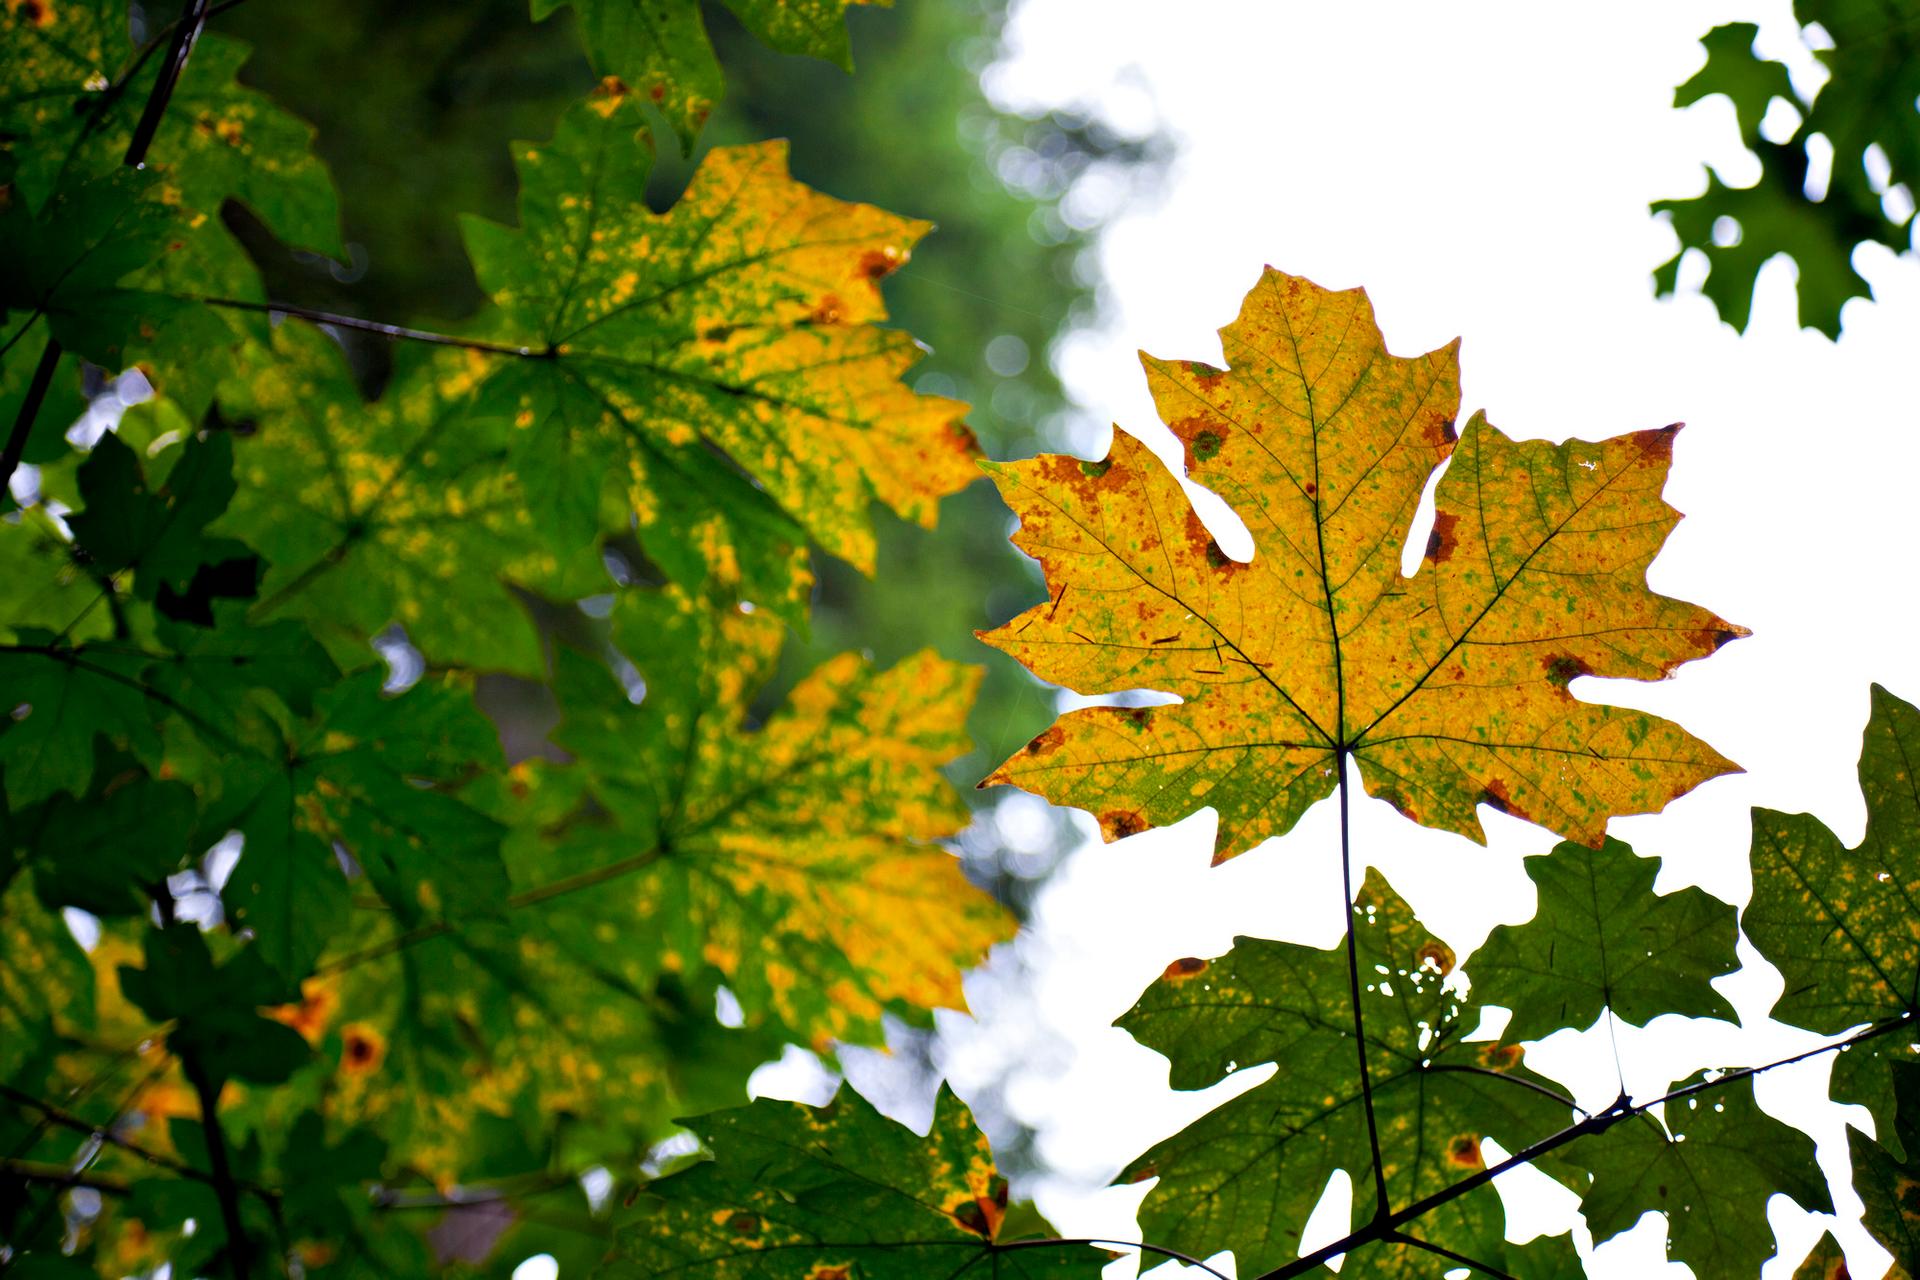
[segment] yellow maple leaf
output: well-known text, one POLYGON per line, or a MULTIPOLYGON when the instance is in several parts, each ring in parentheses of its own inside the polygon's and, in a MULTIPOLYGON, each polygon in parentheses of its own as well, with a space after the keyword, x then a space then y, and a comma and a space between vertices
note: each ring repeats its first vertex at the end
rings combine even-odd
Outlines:
POLYGON ((1287 831, 1309 805, 1334 791, 1344 759, 1352 756, 1369 791, 1423 824, 1484 840, 1474 806, 1485 803, 1597 847, 1610 815, 1648 812, 1735 765, 1673 723, 1640 711, 1580 701, 1567 688, 1577 675, 1655 679, 1745 633, 1704 609, 1652 593, 1643 574, 1679 515, 1660 498, 1676 427, 1563 445, 1509 440, 1477 414, 1457 438, 1457 343, 1413 359, 1388 355, 1363 291, 1333 292, 1269 269, 1221 337, 1231 370, 1142 356, 1158 410, 1185 444, 1188 476, 1220 493, 1246 521, 1257 550, 1249 563, 1225 555, 1172 476, 1140 443, 1120 433, 1104 461, 1051 456, 988 468, 1023 522, 1015 541, 1045 566, 1051 598, 984 637, 1047 679, 1091 695, 1147 688, 1179 695, 1174 706, 1089 708, 1067 715, 989 777, 1097 813, 1108 839, 1177 820, 1206 804, 1220 813, 1217 860, 1287 831), (1429 475, 1450 457, 1423 566, 1403 577, 1401 552, 1429 475))

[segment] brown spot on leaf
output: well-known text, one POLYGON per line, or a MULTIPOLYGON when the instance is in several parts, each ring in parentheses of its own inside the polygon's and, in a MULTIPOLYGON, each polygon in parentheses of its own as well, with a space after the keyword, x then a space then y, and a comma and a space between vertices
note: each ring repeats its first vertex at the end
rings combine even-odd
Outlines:
POLYGON ((858 270, 868 280, 877 282, 896 271, 906 260, 899 248, 890 245, 863 253, 859 261, 858 270))
POLYGON ((1542 664, 1550 682, 1559 687, 1565 688, 1577 677, 1592 674, 1592 668, 1586 661, 1574 655, 1554 655, 1543 659, 1542 664))
POLYGON ((1098 820, 1107 840, 1111 841, 1132 836, 1145 830, 1148 825, 1144 817, 1136 811, 1115 809, 1100 814, 1098 820))
POLYGON ((376 1070, 384 1058, 385 1047, 384 1040, 377 1031, 363 1023, 353 1023, 344 1028, 342 1034, 341 1071, 351 1075, 366 1075, 376 1070))
POLYGON ((1031 740, 1025 749, 1026 754, 1035 756, 1049 754, 1057 749, 1063 744, 1065 736, 1064 729, 1056 723, 1031 740))
POLYGON ((1478 1169, 1484 1164, 1479 1142, 1475 1136, 1463 1134, 1452 1139, 1447 1148, 1447 1160, 1453 1166, 1464 1169, 1478 1169))
POLYGON ((1207 960, 1196 957, 1186 957, 1176 960, 1167 966, 1163 974, 1165 980, 1175 981, 1191 978, 1207 970, 1210 964, 1207 960))
POLYGON ((1152 724, 1152 712, 1150 708, 1144 707, 1137 707, 1126 710, 1126 719, 1137 729, 1145 730, 1152 724))
POLYGON ((976 1199, 961 1203, 953 1211, 952 1216, 966 1230, 984 1236, 990 1235, 991 1227, 988 1212, 976 1199))
POLYGON ((728 1219, 726 1225, 728 1229, 736 1234, 744 1236, 757 1234, 760 1230, 761 1222, 758 1215, 749 1211, 741 1210, 732 1214, 728 1219))
POLYGON ((1452 949, 1437 939, 1430 939, 1416 952, 1416 962, 1422 966, 1430 967, 1443 976, 1450 974, 1456 963, 1456 956, 1452 949))
POLYGON ((1481 1049, 1478 1056, 1482 1066, 1494 1071, 1506 1071, 1517 1065, 1523 1056, 1522 1049, 1518 1045, 1500 1044, 1489 1044, 1481 1049))
POLYGON ((1139 1166, 1128 1175, 1128 1181, 1135 1184, 1158 1176, 1157 1165, 1151 1162, 1139 1166))
POLYGON ((1441 512, 1436 514, 1434 526, 1430 533, 1426 549, 1426 559, 1435 564, 1443 563, 1449 559, 1458 545, 1458 539, 1455 530, 1460 517, 1451 513, 1441 512))
POLYGON ((807 317, 807 323, 818 325, 835 325, 841 322, 843 302, 835 295, 828 294, 823 296, 807 317))
POLYGON ((1431 435, 1437 445, 1450 446, 1458 440, 1458 434, 1454 420, 1450 417, 1439 417, 1431 435))
POLYGON ((1514 803, 1506 783, 1500 779, 1492 779, 1486 784, 1479 801, 1501 813, 1529 820, 1529 816, 1514 803))
POLYGON ((1214 381, 1224 377, 1227 371, 1204 362, 1189 360, 1184 362, 1186 369, 1191 375, 1204 381, 1214 381))
POLYGON ((806 1280, 850 1280, 851 1274, 850 1264, 834 1265, 819 1263, 807 1272, 806 1280))

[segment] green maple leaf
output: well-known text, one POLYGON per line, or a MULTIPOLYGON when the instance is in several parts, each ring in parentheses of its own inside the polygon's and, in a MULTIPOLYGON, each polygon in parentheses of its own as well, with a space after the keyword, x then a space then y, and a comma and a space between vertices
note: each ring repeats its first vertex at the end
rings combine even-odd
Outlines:
POLYGON ((511 464, 532 495, 559 513, 558 546, 578 540, 602 488, 616 478, 648 550, 684 587, 697 587, 707 571, 757 603, 804 614, 805 578, 796 573, 797 527, 828 551, 871 572, 875 545, 867 510, 874 501, 930 527, 940 498, 975 479, 974 446, 956 402, 912 393, 898 379, 920 356, 909 335, 878 327, 885 314, 878 281, 899 266, 929 225, 821 196, 788 177, 783 143, 709 151, 682 198, 665 215, 651 212, 642 199, 651 157, 637 103, 621 93, 604 91, 563 117, 550 144, 519 145, 520 228, 469 218, 464 230, 478 276, 499 307, 486 332, 536 355, 500 375, 509 381, 481 399, 512 415, 511 464), (759 498, 706 451, 721 450, 765 492, 759 498))
POLYGON ((17 807, 41 801, 61 790, 84 795, 92 776, 96 735, 124 743, 139 762, 156 768, 163 753, 155 714, 139 675, 149 660, 142 655, 66 648, 54 633, 37 628, 18 628, 14 645, 0 648, 0 687, 6 688, 13 720, 0 729, 0 767, 9 804, 17 807))
MULTIPOLYGON (((93 970, 59 914, 46 910, 37 898, 33 872, 15 868, 0 889, 0 1001, 0 1080, 29 1088, 30 1067, 51 1075, 51 1054, 62 1035, 91 1030, 95 1022, 93 970)), ((0 809, 0 849, 16 838, 6 827, 11 815, 0 809)), ((12 1142, 18 1137, 9 1127, 0 1127, 0 1135, 12 1142)))
MULTIPOLYGON (((722 71, 708 40, 697 0, 532 0, 532 15, 537 21, 568 5, 574 8, 590 58, 599 74, 617 78, 655 103, 684 143, 691 145, 723 91, 722 71)), ((780 52, 823 58, 851 70, 851 52, 842 14, 854 4, 886 3, 890 0, 724 0, 728 8, 758 38, 780 52)))
POLYGON ((15 817, 16 833, 36 871, 36 888, 49 910, 71 905, 98 916, 146 915, 151 904, 146 890, 179 869, 189 856, 196 801, 190 788, 178 782, 156 780, 128 770, 117 776, 96 779, 104 784, 82 799, 59 793, 37 810, 15 817))
POLYGON ((459 677, 425 681, 397 697, 382 694, 380 673, 364 670, 316 697, 313 717, 291 729, 278 752, 226 762, 205 822, 214 830, 236 829, 247 842, 222 895, 234 923, 252 929, 267 960, 289 978, 303 973, 345 921, 350 893, 334 850, 346 850, 399 921, 410 925, 450 913, 492 909, 507 887, 499 850, 503 828, 453 793, 474 771, 499 764, 498 739, 459 677))
POLYGON ((1707 981, 1737 969, 1735 910, 1694 887, 1657 898, 1653 892, 1658 863, 1636 857, 1626 844, 1611 838, 1598 850, 1566 842, 1525 864, 1538 892, 1538 911, 1528 924, 1498 926, 1468 963, 1476 1001, 1508 1007, 1514 1015, 1503 1034, 1509 1040, 1537 1040, 1563 1027, 1589 1027, 1605 1007, 1627 1023, 1642 1025, 1664 1013, 1732 1020, 1732 1009, 1707 981))
POLYGON ((369 639, 397 621, 432 663, 530 673, 540 669, 540 639, 513 592, 519 586, 566 599, 604 588, 608 580, 596 554, 582 543, 564 563, 549 550, 540 523, 507 459, 508 421, 472 410, 470 390, 487 366, 468 353, 400 353, 399 369, 380 401, 362 401, 337 343, 308 327, 285 324, 274 335, 271 347, 221 386, 222 412, 253 424, 253 433, 235 450, 239 493, 219 527, 258 548, 270 563, 256 615, 305 621, 349 664, 363 660, 369 639))
POLYGON ((694 1278, 751 1277, 755 1280, 913 1280, 954 1274, 986 1261, 992 1275, 1011 1277, 1094 1277, 1109 1259, 1075 1242, 1021 1245, 1010 1226, 1035 1216, 1008 1212, 1007 1187, 968 1111, 942 1086, 931 1130, 925 1137, 885 1118, 849 1089, 820 1109, 768 1100, 690 1121, 713 1157, 649 1185, 634 1220, 617 1231, 614 1255, 601 1274, 633 1280, 667 1276, 694 1278))
MULTIPOLYGON (((1193 1090, 1269 1060, 1280 1063, 1278 1075, 1227 1102, 1143 1155, 1122 1176, 1128 1180, 1159 1179, 1141 1207, 1144 1238, 1202 1256, 1230 1241, 1241 1269, 1258 1274, 1299 1256, 1302 1229, 1335 1169, 1346 1169, 1355 1184, 1354 1229, 1374 1215, 1373 1166, 1357 1066, 1344 953, 1241 937, 1226 957, 1176 961, 1118 1025, 1170 1060, 1173 1087, 1193 1090)), ((1518 1046, 1462 1039, 1477 1024, 1477 1010, 1444 986, 1455 959, 1451 950, 1420 928, 1410 909, 1371 871, 1353 908, 1382 1164, 1392 1206, 1407 1205, 1485 1166, 1481 1140, 1492 1135, 1513 1150, 1567 1126, 1573 1107, 1523 1065, 1518 1046)), ((1485 1200, 1419 1223, 1434 1244, 1466 1251, 1494 1249, 1484 1260, 1497 1265, 1508 1248, 1485 1200)))
POLYGON ((1708 1094, 1666 1102, 1666 1126, 1647 1114, 1636 1116, 1578 1144, 1573 1157, 1593 1175, 1592 1185, 1584 1189, 1581 1208, 1597 1245, 1634 1226, 1647 1211, 1660 1210, 1668 1216, 1668 1254, 1700 1276, 1754 1276, 1774 1249, 1766 1212, 1767 1200, 1776 1193, 1788 1195, 1808 1211, 1832 1213, 1832 1204, 1809 1137, 1761 1112, 1754 1100, 1751 1077, 1708 1094))
POLYGON ((1914 1193, 1920 1185, 1920 1120, 1920 1065, 1900 1061, 1891 1070, 1896 1107, 1891 1134, 1883 1130, 1879 1143, 1852 1128, 1848 1132, 1854 1187, 1864 1204, 1863 1222, 1874 1238, 1894 1255, 1894 1270, 1889 1273, 1890 1280, 1900 1280, 1920 1266, 1920 1201, 1914 1193))
MULTIPOLYGON (((1920 786, 1910 762, 1920 755, 1920 712, 1876 684, 1858 771, 1868 810, 1868 828, 1860 845, 1850 851, 1814 816, 1754 809, 1751 855, 1753 891, 1741 924, 1757 949, 1782 972, 1786 986, 1772 1013, 1776 1018, 1832 1035, 1863 1024, 1912 1015, 1920 998, 1920 917, 1913 905, 1920 888, 1920 786)), ((1883 1141, 1898 1150, 1897 1101, 1887 1064, 1913 1058, 1899 1036, 1887 1036, 1849 1047, 1835 1058, 1831 1086, 1836 1100, 1868 1106, 1883 1141)))

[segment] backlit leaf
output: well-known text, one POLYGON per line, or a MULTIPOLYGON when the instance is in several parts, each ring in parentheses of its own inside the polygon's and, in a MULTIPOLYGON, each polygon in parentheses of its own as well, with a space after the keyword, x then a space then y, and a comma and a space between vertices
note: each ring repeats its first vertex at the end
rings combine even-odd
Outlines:
POLYGON ((1755 1102, 1750 1077, 1705 1095, 1665 1103, 1666 1127, 1649 1115, 1637 1115, 1577 1144, 1573 1155, 1594 1177, 1580 1204, 1597 1245, 1634 1226, 1645 1212, 1657 1210, 1667 1214, 1667 1254, 1702 1276, 1754 1276, 1775 1249, 1766 1206, 1773 1193, 1786 1194, 1807 1211, 1833 1212, 1826 1181, 1816 1162, 1813 1139, 1761 1112, 1755 1102))
MULTIPOLYGON (((565 5, 574 8, 592 62, 601 75, 617 77, 656 104, 684 143, 692 143, 722 93, 722 72, 706 34, 698 0, 532 0, 533 17, 541 20, 565 5)), ((723 0, 752 33, 779 52, 824 58, 850 69, 851 58, 843 14, 852 5, 890 0, 723 0)))
MULTIPOLYGON (((1176 961, 1118 1025, 1170 1059, 1172 1086, 1192 1090, 1266 1062, 1278 1062, 1279 1072, 1148 1151, 1122 1175, 1128 1181, 1159 1178, 1140 1209, 1144 1238, 1202 1256, 1230 1242, 1243 1273, 1259 1274, 1300 1254, 1300 1234, 1334 1170, 1345 1169, 1353 1180, 1353 1227, 1363 1226, 1374 1213, 1373 1166, 1357 1066, 1345 952, 1242 937, 1225 957, 1176 961)), ((1455 954, 1418 925, 1409 907, 1371 871, 1353 907, 1374 1103, 1389 1197, 1397 1209, 1486 1166, 1480 1142, 1491 1135, 1513 1150, 1570 1124, 1572 1105, 1525 1067, 1517 1045, 1462 1040, 1478 1023, 1478 1010, 1446 985, 1455 954)), ((1422 1221, 1419 1234, 1446 1248, 1497 1251, 1481 1259, 1498 1265, 1507 1247, 1496 1201, 1481 1200, 1422 1221)))
POLYGON ((1863 1222, 1875 1239, 1895 1256, 1890 1280, 1900 1280, 1920 1266, 1920 1161, 1915 1161, 1920 1145, 1920 1066, 1904 1061, 1892 1066, 1893 1090, 1897 1108, 1892 1133, 1883 1131, 1878 1142, 1853 1129, 1848 1131, 1854 1186, 1864 1205, 1863 1222))
POLYGON ((1095 1277, 1109 1259, 1077 1242, 1024 1246, 999 1234, 1010 1218, 1006 1184, 970 1114, 943 1085, 927 1137, 886 1119, 850 1089, 819 1109, 769 1099, 691 1122, 713 1157, 649 1186, 635 1219, 617 1233, 614 1256, 601 1272, 610 1277, 685 1277, 692 1280, 915 1280, 956 1274, 984 1261, 990 1275, 1008 1277, 1095 1277))
MULTIPOLYGON (((1913 905, 1920 888, 1920 787, 1910 762, 1920 754, 1920 712, 1876 684, 1858 770, 1869 816, 1863 843, 1850 851, 1814 816, 1754 809, 1751 856, 1753 891, 1741 924, 1757 949, 1782 972, 1786 985, 1772 1016, 1830 1035, 1879 1020, 1913 1014, 1920 997, 1920 917, 1913 905)), ((1882 1141, 1899 1152, 1895 1096, 1888 1063, 1914 1059, 1905 1036, 1884 1036, 1849 1048, 1835 1056, 1831 1087, 1836 1100, 1868 1106, 1882 1141)))
POLYGON ((758 603, 791 606, 794 546, 780 544, 767 507, 700 458, 702 445, 717 447, 749 474, 776 506, 825 549, 871 572, 875 548, 867 508, 877 500, 905 518, 932 526, 939 498, 974 478, 973 443, 956 402, 912 393, 898 379, 920 354, 909 335, 877 326, 885 317, 879 282, 900 265, 929 225, 821 196, 789 178, 783 143, 716 149, 707 154, 686 192, 667 214, 653 214, 642 201, 651 155, 637 104, 617 87, 606 86, 561 121, 552 142, 520 149, 520 229, 467 219, 466 236, 478 275, 500 309, 489 332, 541 354, 538 371, 513 370, 520 399, 510 449, 527 485, 569 508, 589 505, 609 475, 618 475, 649 551, 689 535, 695 524, 673 509, 690 501, 725 530, 704 560, 758 603))
POLYGON ((769 1017, 815 1040, 874 1037, 886 1009, 912 1014, 961 1003, 959 973, 1011 930, 1003 910, 965 881, 956 858, 936 843, 959 832, 968 814, 939 767, 967 750, 964 721, 979 672, 923 653, 881 672, 851 653, 831 660, 802 681, 757 731, 747 725, 748 703, 771 673, 784 628, 768 615, 719 609, 670 590, 628 593, 613 612, 613 643, 636 667, 646 692, 636 707, 608 668, 561 650, 556 683, 564 719, 554 738, 576 761, 567 770, 538 770, 541 787, 564 787, 580 774, 593 800, 515 863, 518 893, 538 896, 555 884, 585 887, 530 907, 564 936, 624 938, 601 962, 644 990, 660 972, 715 968, 752 1018, 769 1017))
POLYGON ((538 639, 511 587, 583 595, 608 583, 597 555, 583 544, 565 565, 547 549, 517 477, 506 463, 506 422, 470 410, 470 391, 490 366, 473 353, 448 353, 415 361, 402 354, 399 372, 378 402, 363 402, 335 342, 307 326, 287 323, 275 333, 271 350, 221 387, 222 411, 257 428, 234 452, 239 491, 220 530, 238 534, 270 561, 257 616, 307 621, 338 654, 366 655, 370 639, 397 621, 432 663, 532 673, 539 665, 538 639))
POLYGON ((1526 925, 1499 925, 1468 963, 1476 1000, 1509 1008, 1513 1016, 1503 1034, 1511 1040, 1536 1040, 1565 1027, 1587 1028, 1605 1007, 1629 1024, 1642 1025, 1664 1013, 1732 1020, 1732 1009, 1707 981, 1737 969, 1735 910, 1694 887, 1655 897, 1656 861, 1636 857, 1627 845, 1611 838, 1598 850, 1567 843, 1525 864, 1539 894, 1536 915, 1526 925))
POLYGON ((1333 792, 1341 760, 1351 753, 1369 791, 1425 825, 1482 838, 1474 806, 1484 803, 1597 847, 1609 816, 1650 811, 1734 765, 1676 725, 1643 712, 1580 701, 1567 688, 1577 675, 1656 679, 1743 633, 1705 610, 1653 594, 1642 575, 1679 516, 1660 499, 1675 429, 1560 445, 1509 440, 1476 415, 1457 442, 1454 347, 1407 360, 1386 354, 1363 292, 1332 293, 1270 269, 1221 335, 1232 370, 1142 357, 1160 413, 1185 444, 1189 477, 1216 489, 1248 523, 1256 547, 1251 564, 1226 557, 1167 470, 1137 441, 1117 432, 1111 454, 1096 463, 1053 455, 989 468, 1023 523, 1014 541, 1043 563, 1052 598, 984 637, 1047 679, 1089 695, 1148 688, 1180 695, 1178 705, 1072 711, 990 777, 1096 813, 1109 840, 1211 806, 1220 814, 1216 857, 1225 858, 1288 830, 1309 805, 1333 792), (1411 579, 1400 574, 1402 547, 1428 476, 1448 458, 1425 562, 1411 579))

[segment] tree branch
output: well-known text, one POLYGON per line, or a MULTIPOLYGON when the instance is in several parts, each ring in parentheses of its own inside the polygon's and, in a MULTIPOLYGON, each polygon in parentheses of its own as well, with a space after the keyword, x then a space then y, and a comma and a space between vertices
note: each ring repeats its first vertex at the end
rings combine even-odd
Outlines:
POLYGON ((3 448, 0 448, 0 496, 4 495, 21 460, 32 427, 48 391, 62 352, 59 341, 49 336, 3 448))
POLYGON ((225 1254, 235 1280, 249 1280, 251 1273, 251 1250, 240 1211, 239 1186, 232 1173, 226 1139, 218 1114, 218 1088, 194 1054, 181 1052, 179 1056, 183 1069, 199 1100, 202 1125, 212 1171, 211 1182, 219 1203, 227 1234, 225 1254))
MULTIPOLYGON (((1581 1138, 1598 1134, 1625 1120, 1642 1115, 1659 1104, 1703 1093, 1829 1052, 1833 1052, 1914 1026, 1913 1015, 1904 1012, 1873 1024, 1857 1034, 1765 1064, 1743 1068, 1636 1103, 1623 1093, 1612 1105, 1430 1195, 1374 1221, 1338 1241, 1258 1276, 1254 1280, 1288 1280, 1308 1273, 1332 1259, 1368 1244, 1398 1236, 1404 1227, 1449 1202, 1488 1183, 1509 1170, 1536 1162, 1542 1157, 1581 1138)), ((1432 1249, 1425 1241, 1415 1241, 1420 1247, 1432 1249)))
POLYGON ((12 1178, 27 1182, 44 1182, 66 1187, 88 1188, 108 1195, 121 1196, 131 1194, 132 1184, 123 1177, 94 1173, 57 1164, 10 1157, 0 1157, 0 1178, 12 1178))

